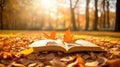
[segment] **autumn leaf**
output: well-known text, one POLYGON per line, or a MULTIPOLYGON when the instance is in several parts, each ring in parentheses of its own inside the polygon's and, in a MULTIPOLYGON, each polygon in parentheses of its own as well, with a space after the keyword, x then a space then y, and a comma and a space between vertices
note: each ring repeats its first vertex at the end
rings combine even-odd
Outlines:
POLYGON ((64 35, 63 41, 66 42, 70 43, 71 42, 73 41, 73 35, 70 30, 69 28, 64 35))
POLYGON ((25 56, 30 54, 34 51, 33 48, 28 48, 30 49, 25 49, 20 52, 21 54, 25 55, 25 56))
POLYGON ((51 37, 49 35, 43 32, 45 38, 49 39, 51 37))
POLYGON ((85 67, 85 63, 81 57, 81 56, 77 54, 76 57, 78 59, 76 59, 78 63, 79 67, 85 67))
POLYGON ((115 59, 111 60, 108 60, 108 63, 110 67, 120 67, 120 59, 115 59))
POLYGON ((9 58, 13 58, 12 54, 9 52, 0 52, 0 58, 4 58, 5 59, 9 58))
POLYGON ((85 67, 85 63, 81 57, 79 57, 81 56, 77 54, 75 57, 75 61, 74 61, 66 66, 67 67, 85 67))
POLYGON ((5 67, 5 65, 0 63, 0 67, 5 67))
POLYGON ((45 33, 43 33, 45 37, 45 38, 50 39, 56 40, 57 39, 56 36, 56 32, 54 31, 49 34, 51 35, 49 35, 45 33))
POLYGON ((56 32, 54 31, 50 33, 50 38, 56 40, 56 37, 55 39, 56 35, 56 32))

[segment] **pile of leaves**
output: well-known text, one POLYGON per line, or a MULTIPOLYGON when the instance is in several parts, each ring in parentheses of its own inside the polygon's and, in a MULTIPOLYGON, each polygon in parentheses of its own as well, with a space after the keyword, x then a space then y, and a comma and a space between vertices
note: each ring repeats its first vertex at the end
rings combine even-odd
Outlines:
POLYGON ((95 65, 94 64, 98 63, 99 66, 108 67, 116 67, 115 64, 118 67, 118 66, 120 62, 120 40, 115 41, 111 41, 107 39, 100 38, 94 37, 84 36, 80 37, 80 35, 73 35, 70 30, 71 29, 68 29, 63 36, 62 36, 58 34, 54 31, 49 34, 44 32, 42 33, 18 33, 4 34, 0 34, 0 67, 6 67, 4 66, 13 67, 11 66, 19 67, 23 67, 27 66, 36 67, 34 66, 39 67, 39 66, 42 67, 47 66, 47 65, 55 67, 85 67, 85 63, 87 65, 91 65, 86 62, 94 62, 90 64, 95 65), (107 52, 103 53, 104 52, 97 53, 93 52, 81 53, 77 53, 67 54, 60 52, 50 52, 34 53, 33 49, 32 48, 28 48, 28 44, 29 45, 35 41, 39 40, 42 39, 54 39, 52 40, 60 39, 65 42, 72 43, 76 40, 78 39, 87 40, 98 45, 106 48, 107 52), (104 61, 100 60, 101 57, 105 58, 104 61), (30 62, 26 63, 24 63, 28 61, 30 62), (59 64, 57 63, 55 62, 59 62, 59 64), (69 58, 72 57, 72 59, 69 58), (107 61, 105 60, 106 58, 107 60, 107 61), (66 58, 67 56, 67 60, 66 58), (64 58, 64 62, 63 60, 64 58), (53 58, 50 58, 51 57, 53 58), (99 62, 96 62, 97 61, 99 62))

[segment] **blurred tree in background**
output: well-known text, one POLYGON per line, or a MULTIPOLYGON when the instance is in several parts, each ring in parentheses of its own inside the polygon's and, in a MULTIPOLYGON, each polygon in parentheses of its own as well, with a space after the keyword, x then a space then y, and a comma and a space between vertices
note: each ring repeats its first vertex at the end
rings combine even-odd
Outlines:
POLYGON ((120 0, 117 0, 116 9, 116 20, 115 31, 119 32, 118 31, 120 32, 120 18, 119 20, 120 16, 120 8, 119 3, 120 5, 120 0))
POLYGON ((86 21, 85 30, 88 30, 89 26, 89 6, 90 0, 86 0, 86 21))
POLYGON ((109 31, 117 30, 115 31, 119 30, 119 26, 120 28, 118 21, 119 23, 118 17, 119 19, 119 6, 116 6, 120 3, 119 2, 118 0, 0 0, 0 29, 22 29, 26 30, 30 29, 45 30, 54 30, 52 29, 60 30, 64 30, 68 28, 70 28, 73 30, 111 30, 109 31))

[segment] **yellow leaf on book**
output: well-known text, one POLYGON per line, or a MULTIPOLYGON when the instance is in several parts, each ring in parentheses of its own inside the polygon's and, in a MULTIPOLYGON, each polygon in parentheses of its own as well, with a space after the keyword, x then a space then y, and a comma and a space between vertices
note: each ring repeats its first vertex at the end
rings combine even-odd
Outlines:
POLYGON ((56 40, 57 39, 56 36, 56 32, 54 31, 49 34, 51 35, 49 35, 45 33, 43 33, 45 37, 45 38, 50 39, 56 40))
POLYGON ((70 30, 69 28, 64 35, 63 41, 66 42, 70 43, 71 42, 73 41, 73 35, 70 30))
POLYGON ((22 50, 20 53, 24 55, 28 55, 32 53, 34 51, 32 47, 31 48, 22 50))

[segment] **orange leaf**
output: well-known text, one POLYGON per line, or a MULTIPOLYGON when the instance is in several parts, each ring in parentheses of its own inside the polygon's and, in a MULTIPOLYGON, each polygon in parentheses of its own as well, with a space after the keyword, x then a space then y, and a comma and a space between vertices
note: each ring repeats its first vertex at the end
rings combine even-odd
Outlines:
POLYGON ((30 49, 25 49, 20 52, 21 54, 25 55, 25 56, 30 54, 34 51, 33 48, 28 48, 30 49))
POLYGON ((73 38, 73 34, 71 32, 69 28, 64 35, 64 37, 63 41, 66 42, 72 42, 73 38))
POLYGON ((13 55, 9 52, 0 52, 0 58, 4 58, 5 59, 9 58, 13 58, 13 55))
POLYGON ((45 38, 50 39, 56 40, 56 32, 54 31, 49 34, 51 35, 49 35, 45 33, 43 33, 45 37, 45 38))
POLYGON ((56 38, 55 39, 56 33, 55 31, 54 31, 50 33, 50 38, 55 40, 56 38))
POLYGON ((85 63, 81 57, 81 56, 77 54, 76 57, 77 57, 76 61, 77 60, 79 67, 85 67, 85 63))
POLYGON ((50 38, 49 35, 43 32, 45 38, 49 39, 50 38))
POLYGON ((120 67, 120 59, 112 59, 114 60, 109 60, 108 63, 110 67, 120 67))

